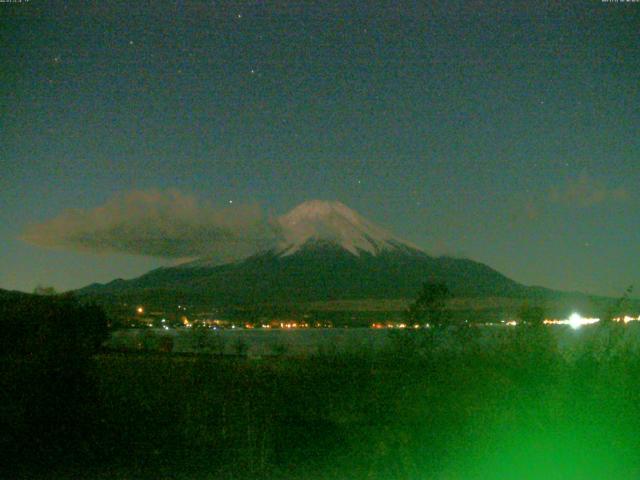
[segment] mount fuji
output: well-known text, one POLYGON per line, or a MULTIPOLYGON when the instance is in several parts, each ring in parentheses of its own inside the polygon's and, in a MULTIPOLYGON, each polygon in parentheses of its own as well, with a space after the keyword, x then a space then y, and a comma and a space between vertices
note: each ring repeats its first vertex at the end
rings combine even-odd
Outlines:
MULTIPOLYGON (((271 227, 275 233, 272 247, 260 253, 270 253, 285 257, 293 255, 314 245, 332 245, 336 248, 342 249, 356 256, 363 254, 377 255, 383 252, 397 250, 417 253, 421 249, 400 239, 381 227, 369 221, 340 202, 312 200, 301 204, 286 214, 276 218, 271 223, 271 227)), ((217 257, 205 257, 177 266, 183 268, 205 268, 219 266, 220 262, 217 257)))
POLYGON ((284 256, 292 255, 301 250, 310 242, 322 241, 334 244, 351 253, 358 256, 362 253, 376 255, 386 251, 400 250, 405 251, 415 251, 419 249, 396 237, 384 229, 366 219, 340 202, 325 202, 316 200, 305 202, 277 220, 283 235, 280 246, 280 250, 284 256))
POLYGON ((271 248, 249 257, 221 265, 206 258, 172 267, 163 267, 131 280, 115 280, 106 284, 94 284, 79 290, 79 294, 125 298, 135 302, 153 299, 170 301, 174 299, 214 305, 241 305, 262 303, 305 302, 340 300, 414 298, 424 281, 445 282, 455 296, 474 297, 486 296, 520 298, 545 289, 521 285, 483 264, 467 259, 431 256, 418 247, 397 237, 385 229, 366 219, 340 202, 311 200, 303 203, 272 222, 276 240, 271 248))

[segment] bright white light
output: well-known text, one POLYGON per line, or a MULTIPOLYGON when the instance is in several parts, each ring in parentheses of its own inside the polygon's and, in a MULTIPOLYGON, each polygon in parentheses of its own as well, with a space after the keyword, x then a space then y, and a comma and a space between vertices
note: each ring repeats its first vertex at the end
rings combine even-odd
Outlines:
POLYGON ((569 318, 569 325, 574 329, 578 329, 582 324, 582 318, 579 314, 575 313, 573 313, 569 318))
POLYGON ((569 325, 572 329, 577 329, 584 325, 588 325, 595 324, 601 320, 598 318, 593 318, 583 317, 577 313, 572 313, 568 319, 559 320, 557 319, 545 319, 543 323, 549 325, 569 325))
POLYGON ((581 326, 586 325, 593 324, 599 322, 600 318, 587 318, 583 317, 577 313, 573 313, 568 319, 568 323, 572 329, 577 329, 581 327, 581 326))

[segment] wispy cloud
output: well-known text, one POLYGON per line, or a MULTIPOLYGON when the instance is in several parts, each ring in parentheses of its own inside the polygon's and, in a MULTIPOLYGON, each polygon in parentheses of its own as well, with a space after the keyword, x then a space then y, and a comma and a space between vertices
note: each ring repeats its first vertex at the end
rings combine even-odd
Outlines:
POLYGON ((580 175, 566 179, 564 182, 559 182, 552 186, 537 192, 523 193, 514 197, 509 214, 510 224, 535 224, 558 206, 563 206, 571 208, 583 209, 609 203, 624 203, 631 199, 631 193, 622 186, 610 186, 601 180, 593 178, 584 170, 580 175))
POLYGON ((550 200, 555 203, 559 203, 575 207, 588 207, 611 201, 624 201, 628 200, 630 196, 628 191, 623 187, 609 187, 602 182, 593 178, 583 171, 578 177, 567 181, 565 185, 553 187, 550 192, 550 200))
POLYGON ((57 217, 39 224, 31 225, 23 234, 22 239, 32 244, 47 247, 56 247, 95 252, 114 252, 145 255, 172 259, 201 257, 206 256, 223 261, 227 261, 249 255, 273 246, 277 235, 276 227, 266 219, 258 206, 232 206, 222 209, 217 209, 193 196, 184 194, 176 190, 162 191, 133 191, 113 198, 98 208, 68 210, 57 217))

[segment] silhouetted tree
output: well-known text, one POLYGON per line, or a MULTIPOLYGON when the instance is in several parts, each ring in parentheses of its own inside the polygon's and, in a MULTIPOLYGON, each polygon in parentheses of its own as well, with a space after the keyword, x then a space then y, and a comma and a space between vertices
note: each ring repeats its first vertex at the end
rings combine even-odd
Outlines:
POLYGON ((202 352, 208 350, 210 345, 211 333, 208 327, 204 324, 199 322, 195 322, 192 326, 190 331, 191 337, 191 344, 193 349, 199 352, 202 352))
POLYGON ((234 348, 236 355, 240 356, 244 356, 248 353, 249 346, 245 339, 241 337, 235 342, 234 348))
POLYGON ((43 465, 56 462, 61 458, 81 451, 87 446, 86 439, 96 428, 90 406, 94 404, 96 391, 91 377, 92 365, 91 356, 96 353, 107 336, 107 321, 102 309, 93 305, 83 305, 71 296, 44 296, 23 294, 0 299, 0 335, 3 360, 12 366, 14 380, 8 386, 1 378, 0 391, 6 392, 5 403, 29 406, 24 413, 11 418, 2 428, 7 432, 0 443, 0 448, 16 462, 22 454, 29 463, 33 460, 28 452, 39 452, 38 456, 43 465))
POLYGON ((621 297, 617 299, 614 303, 610 304, 602 314, 601 319, 600 325, 605 325, 610 323, 615 317, 620 316, 624 314, 629 305, 629 300, 634 288, 632 284, 626 288, 621 297))
POLYGON ((519 320, 525 325, 532 326, 538 326, 542 325, 544 320, 545 314, 545 310, 540 306, 533 306, 526 303, 521 306, 518 313, 519 320))
POLYGON ((56 295, 59 293, 52 287, 46 287, 42 285, 38 284, 35 288, 33 292, 33 293, 37 295, 48 296, 56 295))
POLYGON ((174 341, 172 337, 170 336, 165 335, 160 338, 159 346, 159 350, 164 353, 169 353, 173 351, 174 345, 174 341))
POLYGON ((423 284, 422 289, 414 302, 410 305, 405 313, 407 319, 410 324, 423 324, 427 323, 431 326, 436 328, 446 326, 451 320, 451 315, 446 305, 447 300, 450 298, 450 292, 445 283, 427 282, 423 284))
POLYGON ((102 309, 94 304, 82 305, 71 295, 47 296, 25 295, 0 300, 0 316, 2 327, 0 336, 3 353, 15 356, 27 356, 31 358, 57 357, 61 360, 77 356, 88 357, 97 351, 108 336, 107 318, 102 309))

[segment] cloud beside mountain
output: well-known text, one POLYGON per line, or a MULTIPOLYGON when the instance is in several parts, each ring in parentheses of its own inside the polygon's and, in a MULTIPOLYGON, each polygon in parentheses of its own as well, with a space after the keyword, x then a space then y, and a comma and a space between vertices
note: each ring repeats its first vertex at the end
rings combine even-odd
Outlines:
POLYGON ((581 208, 588 207, 604 203, 610 201, 624 201, 629 199, 629 192, 623 187, 619 187, 611 188, 596 180, 583 171, 576 179, 569 180, 562 188, 554 187, 551 191, 550 197, 553 202, 581 208))
POLYGON ((567 179, 561 184, 557 184, 537 193, 526 194, 515 199, 510 218, 513 224, 518 224, 537 222, 553 208, 562 207, 573 209, 586 209, 603 205, 623 204, 631 200, 632 194, 623 186, 611 186, 583 171, 579 176, 567 179))
POLYGON ((42 247, 64 248, 101 253, 124 253, 177 259, 209 256, 222 262, 243 257, 273 246, 277 236, 277 227, 265 217, 258 206, 231 206, 219 209, 176 190, 161 191, 135 191, 114 197, 102 206, 88 210, 78 209, 69 210, 50 220, 28 227, 21 238, 27 242, 42 247))

